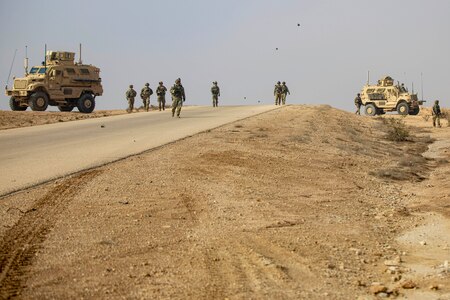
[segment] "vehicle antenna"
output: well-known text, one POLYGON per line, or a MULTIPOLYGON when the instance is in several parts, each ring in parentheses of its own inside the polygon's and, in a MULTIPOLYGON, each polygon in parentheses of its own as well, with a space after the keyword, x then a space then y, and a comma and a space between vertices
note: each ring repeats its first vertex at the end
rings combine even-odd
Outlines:
POLYGON ((15 49, 15 50, 12 62, 10 68, 8 76, 6 83, 5 89, 7 89, 9 82, 9 81, 11 74, 15 59, 17 51, 17 49, 15 49))
POLYGON ((81 57, 82 53, 82 45, 80 42, 79 47, 79 63, 81 66, 82 62, 82 55, 81 57))
POLYGON ((24 64, 25 72, 25 76, 29 75, 28 74, 28 61, 27 50, 27 46, 25 46, 25 57, 24 64))
POLYGON ((414 94, 414 82, 412 82, 412 94, 414 94))
POLYGON ((47 59, 47 44, 45 44, 45 48, 44 52, 45 50, 44 57, 44 63, 45 71, 46 69, 47 61, 46 63, 47 59))
POLYGON ((423 74, 421 71, 421 89, 422 99, 421 99, 423 102, 423 74))
POLYGON ((368 70, 367 77, 367 85, 369 85, 370 77, 370 70, 368 70))

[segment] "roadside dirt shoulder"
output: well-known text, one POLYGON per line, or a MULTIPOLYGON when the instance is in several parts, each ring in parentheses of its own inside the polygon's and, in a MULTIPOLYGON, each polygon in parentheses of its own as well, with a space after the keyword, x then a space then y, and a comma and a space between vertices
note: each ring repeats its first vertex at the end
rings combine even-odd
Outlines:
POLYGON ((77 112, 54 112, 48 111, 44 112, 22 111, 6 111, 0 110, 0 130, 41 125, 61 122, 65 122, 92 118, 96 118, 117 115, 126 113, 126 110, 101 110, 95 111, 89 114, 85 114, 77 112))

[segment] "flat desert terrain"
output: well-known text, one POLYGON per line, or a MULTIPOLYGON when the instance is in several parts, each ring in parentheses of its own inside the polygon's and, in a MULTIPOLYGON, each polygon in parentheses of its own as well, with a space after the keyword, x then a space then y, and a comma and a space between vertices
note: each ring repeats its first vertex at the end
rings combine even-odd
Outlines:
MULTIPOLYGON (((450 299, 450 128, 444 119, 442 128, 434 128, 424 115, 403 117, 392 115, 374 118, 356 115, 327 106, 291 105, 256 116, 238 121, 114 163, 18 192, 0 199, 0 298, 37 299, 361 299, 450 299), (391 141, 394 128, 410 133, 405 141, 391 141)), ((3 111, 1 129, 22 126, 4 118, 3 111)), ((64 113, 65 118, 81 115, 64 113)))

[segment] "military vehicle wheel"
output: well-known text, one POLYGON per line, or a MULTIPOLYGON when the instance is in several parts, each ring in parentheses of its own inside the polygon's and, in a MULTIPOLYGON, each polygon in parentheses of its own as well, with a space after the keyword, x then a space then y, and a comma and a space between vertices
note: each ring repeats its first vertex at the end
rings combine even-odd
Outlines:
POLYGON ((62 112, 70 112, 72 111, 74 107, 72 106, 58 106, 58 109, 62 112))
POLYGON ((411 115, 418 115, 420 111, 420 109, 421 108, 417 107, 415 108, 408 113, 411 115))
POLYGON ((409 113, 409 107, 407 103, 403 102, 402 101, 399 105, 398 103, 397 110, 398 114, 403 115, 408 115, 409 113))
POLYGON ((43 92, 36 92, 31 95, 31 96, 28 103, 30 108, 34 111, 44 111, 47 109, 48 105, 48 96, 43 92))
POLYGON ((11 110, 16 111, 25 111, 27 108, 27 106, 20 106, 18 102, 16 101, 14 97, 11 97, 9 102, 11 110))
POLYGON ((90 113, 94 110, 95 106, 95 102, 94 97, 90 94, 84 94, 78 99, 77 103, 77 107, 80 112, 85 113, 90 113))
POLYGON ((367 104, 365 107, 365 114, 369 116, 375 116, 377 114, 377 110, 374 104, 367 104))

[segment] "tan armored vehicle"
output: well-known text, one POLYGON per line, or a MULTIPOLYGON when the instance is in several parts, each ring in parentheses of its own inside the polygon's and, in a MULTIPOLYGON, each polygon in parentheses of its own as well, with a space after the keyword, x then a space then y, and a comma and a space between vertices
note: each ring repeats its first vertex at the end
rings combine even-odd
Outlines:
POLYGON ((94 66, 74 62, 75 53, 71 52, 47 51, 45 61, 42 66, 34 66, 28 73, 26 65, 26 73, 24 78, 14 78, 13 89, 6 89, 6 95, 10 97, 10 108, 15 111, 24 111, 29 107, 34 111, 45 111, 49 105, 58 106, 60 111, 72 111, 75 106, 81 113, 91 113, 95 107, 95 96, 102 96, 103 90, 100 76, 99 78, 100 69, 94 66))
POLYGON ((371 116, 379 114, 384 114, 385 112, 396 111, 401 115, 417 115, 420 109, 419 105, 423 105, 423 101, 418 100, 417 94, 409 93, 406 87, 402 84, 394 85, 394 80, 389 76, 387 76, 378 81, 377 85, 370 85, 368 84, 364 86, 361 92, 361 98, 362 102, 365 107, 365 114, 371 116))

